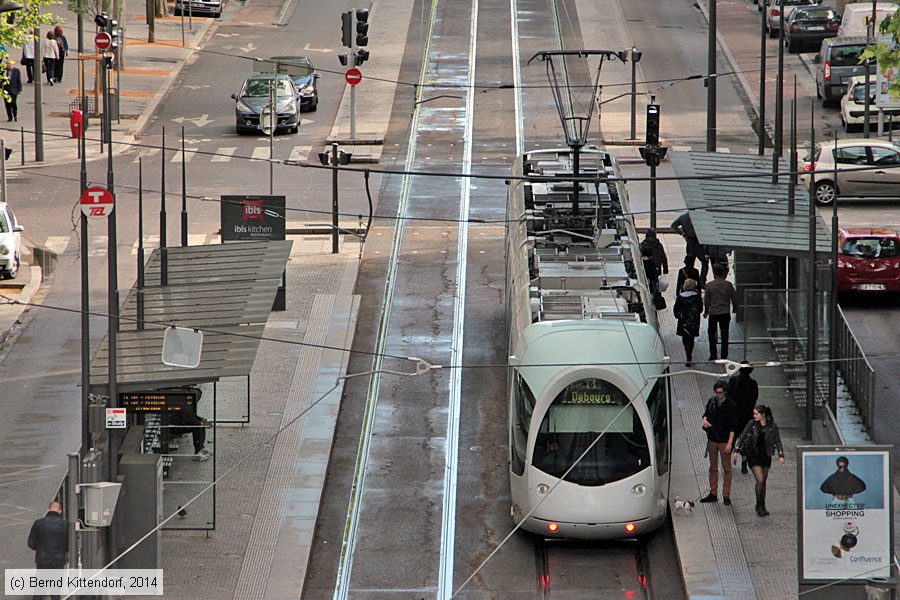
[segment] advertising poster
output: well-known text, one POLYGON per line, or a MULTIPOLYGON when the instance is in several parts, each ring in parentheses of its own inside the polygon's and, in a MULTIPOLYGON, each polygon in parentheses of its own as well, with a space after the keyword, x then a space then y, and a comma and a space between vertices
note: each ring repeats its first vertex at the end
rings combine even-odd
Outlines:
POLYGON ((285 196, 236 196, 222 195, 221 200, 221 229, 222 241, 254 241, 285 240, 285 196))
POLYGON ((802 449, 800 480, 801 484, 801 580, 839 580, 853 578, 889 577, 893 544, 891 539, 890 448, 875 447, 871 450, 859 448, 802 449))

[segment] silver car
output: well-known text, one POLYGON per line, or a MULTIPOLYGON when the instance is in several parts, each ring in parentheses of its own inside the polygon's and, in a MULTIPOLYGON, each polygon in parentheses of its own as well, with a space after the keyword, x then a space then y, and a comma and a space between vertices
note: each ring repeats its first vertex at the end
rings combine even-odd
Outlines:
POLYGON ((0 276, 7 279, 12 279, 16 277, 20 269, 21 234, 25 229, 18 223, 12 210, 7 203, 0 202, 0 276))
POLYGON ((799 6, 813 6, 821 4, 821 0, 768 0, 766 17, 767 21, 767 28, 770 38, 778 37, 780 29, 781 17, 781 12, 784 11, 784 21, 786 22, 794 10, 799 6))
POLYGON ((815 170, 815 175, 802 175, 801 179, 807 188, 812 187, 812 194, 819 205, 828 205, 835 201, 835 197, 872 197, 900 199, 900 148, 885 140, 860 138, 862 139, 845 139, 818 144, 813 157, 804 157, 803 170, 809 172, 815 170))
POLYGON ((236 133, 261 133, 260 116, 263 109, 269 105, 272 82, 277 80, 275 87, 275 96, 277 108, 277 118, 276 129, 285 129, 293 133, 298 133, 301 116, 299 95, 293 82, 289 75, 260 74, 249 77, 242 86, 239 94, 232 94, 231 97, 235 102, 236 133))

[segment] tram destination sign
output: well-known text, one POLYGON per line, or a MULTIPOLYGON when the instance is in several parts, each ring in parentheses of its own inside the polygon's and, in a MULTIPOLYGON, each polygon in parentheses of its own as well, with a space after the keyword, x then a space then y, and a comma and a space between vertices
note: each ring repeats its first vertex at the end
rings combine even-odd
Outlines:
POLYGON ((126 408, 133 413, 157 413, 194 412, 199 395, 197 391, 181 390, 174 390, 170 391, 148 391, 119 393, 119 406, 126 408))

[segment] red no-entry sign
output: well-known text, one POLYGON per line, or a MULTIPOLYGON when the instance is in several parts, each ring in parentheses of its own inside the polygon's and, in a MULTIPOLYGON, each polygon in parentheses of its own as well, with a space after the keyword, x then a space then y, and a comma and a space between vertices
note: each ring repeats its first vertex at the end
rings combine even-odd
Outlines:
POLYGON ((82 195, 80 201, 82 212, 89 218, 106 218, 111 214, 114 208, 114 197, 107 189, 98 186, 94 186, 86 189, 82 195))
POLYGON ((354 86, 360 83, 363 77, 362 73, 359 69, 355 68, 351 68, 346 71, 345 76, 345 80, 349 85, 354 86))
POLYGON ((106 50, 111 46, 112 40, 111 36, 105 32, 98 32, 95 37, 95 43, 96 47, 100 50, 106 50))

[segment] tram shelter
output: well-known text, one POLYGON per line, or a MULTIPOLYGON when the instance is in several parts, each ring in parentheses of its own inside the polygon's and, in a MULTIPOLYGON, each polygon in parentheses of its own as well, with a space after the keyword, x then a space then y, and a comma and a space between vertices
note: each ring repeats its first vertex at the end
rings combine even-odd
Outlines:
POLYGON ((790 165, 783 159, 778 166, 780 176, 773 178, 773 158, 769 156, 700 152, 675 153, 672 161, 691 220, 701 244, 722 246, 732 251, 730 263, 740 303, 737 321, 743 332, 743 339, 734 340, 745 358, 749 346, 771 350, 773 360, 783 362, 789 390, 800 409, 805 411, 808 433, 813 419, 833 419, 837 413, 835 360, 816 361, 814 369, 806 370, 807 348, 812 342, 816 357, 834 359, 844 350, 834 343, 835 323, 843 320, 835 301, 831 270, 832 239, 830 231, 814 207, 814 229, 810 223, 810 200, 805 186, 798 181, 791 193, 790 165), (809 390, 814 390, 814 415, 806 411, 809 390))

